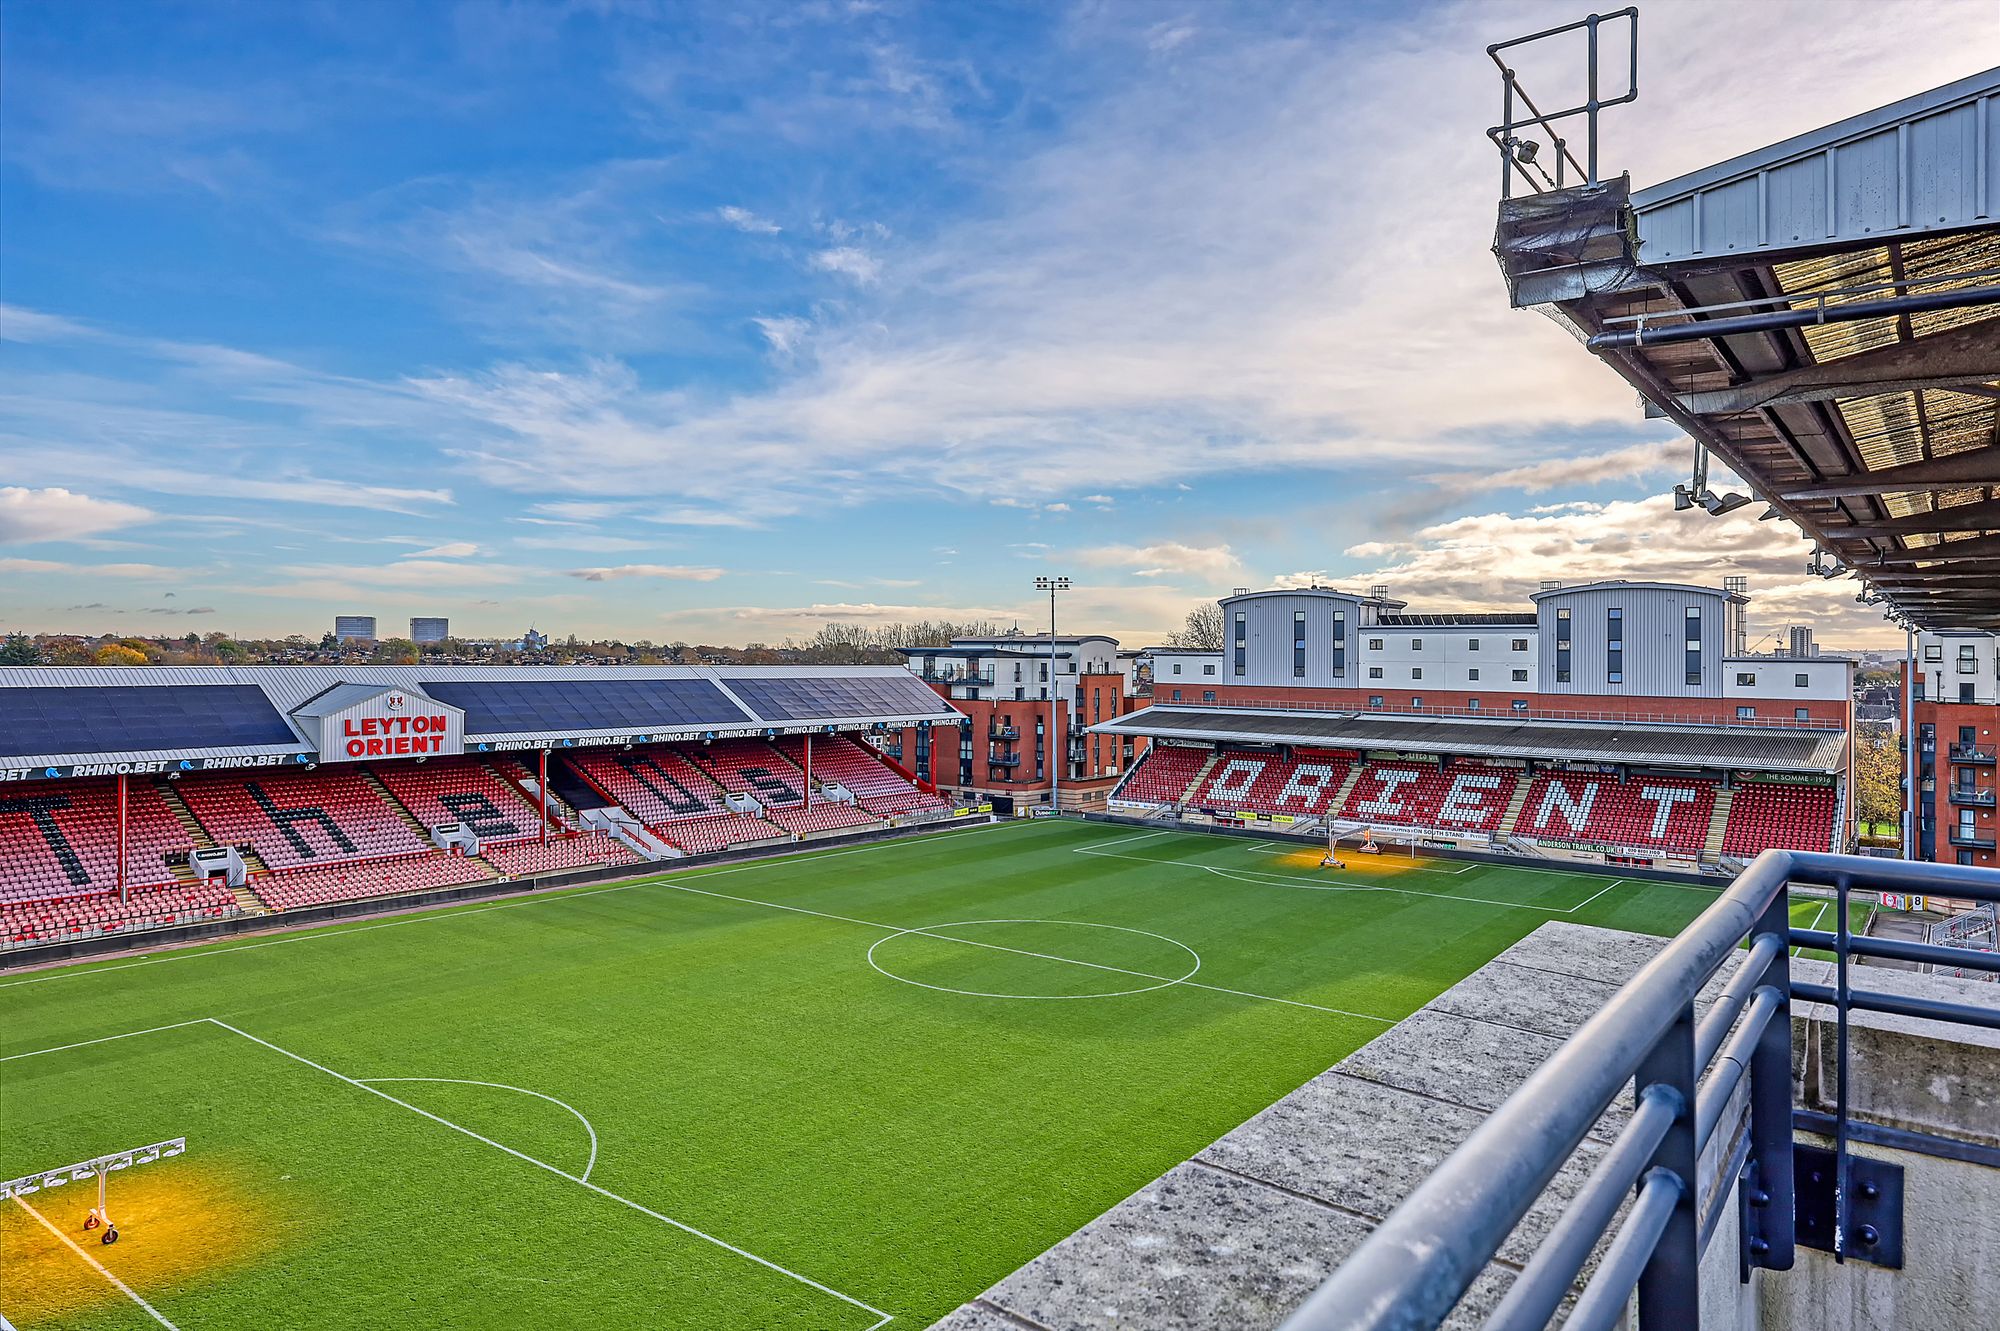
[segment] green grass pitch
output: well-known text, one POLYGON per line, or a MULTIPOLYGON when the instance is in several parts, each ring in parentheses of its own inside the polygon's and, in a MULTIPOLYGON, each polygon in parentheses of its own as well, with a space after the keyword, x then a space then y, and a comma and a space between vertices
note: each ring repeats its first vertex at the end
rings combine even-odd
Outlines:
POLYGON ((79 1228, 94 1189, 78 1183, 28 1199, 53 1230, 15 1202, 0 1203, 0 1309, 22 1329, 662 1326, 708 1329, 922 1327, 1252 1114, 1321 1071, 1548 919, 1673 933, 1714 899, 1710 890, 1522 868, 1352 857, 1347 872, 1318 870, 1315 852, 1249 840, 1048 821, 968 830, 0 977, 0 1178, 182 1134, 189 1154, 114 1176, 111 1197, 123 1240, 106 1249, 79 1228))

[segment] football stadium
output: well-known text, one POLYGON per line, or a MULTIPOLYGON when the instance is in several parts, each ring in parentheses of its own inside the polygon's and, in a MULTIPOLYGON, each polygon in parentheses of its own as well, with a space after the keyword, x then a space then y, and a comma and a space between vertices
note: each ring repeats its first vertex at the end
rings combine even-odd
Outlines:
POLYGON ((1903 631, 1903 858, 1871 852, 1860 811, 1856 660, 1799 635, 1760 651, 1746 580, 1549 579, 1513 609, 1425 604, 1307 577, 1218 598, 1219 642, 1126 649, 1095 633, 1050 631, 901 644, 902 665, 326 664, 0 666, 0 1329, 531 1328, 1388 1331, 1442 1327, 1835 1331, 1993 1327, 2000 1296, 2000 880, 1992 867, 2000 703, 2000 285, 2000 68, 1643 189, 1599 169, 1598 114, 1631 99, 1598 44, 1632 9, 1500 43, 1498 292, 1552 316, 1696 445, 1684 506, 1721 513, 1753 501, 1706 486, 1711 456, 1813 541, 1815 572, 1851 573, 1903 631), (1588 39, 1588 100, 1540 110, 1509 61, 1549 37, 1588 39))

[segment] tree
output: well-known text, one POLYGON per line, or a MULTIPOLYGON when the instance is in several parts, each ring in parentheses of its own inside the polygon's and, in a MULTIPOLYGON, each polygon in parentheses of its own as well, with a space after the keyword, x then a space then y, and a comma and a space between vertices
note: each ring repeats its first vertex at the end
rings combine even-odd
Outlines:
POLYGON ((98 665, 133 666, 141 666, 147 664, 147 658, 144 653, 129 646, 114 643, 102 646, 93 655, 93 662, 98 665))
POLYGON ((415 643, 407 639, 382 639, 376 645, 372 657, 378 664, 418 664, 420 660, 420 653, 415 643))
POLYGON ((16 632, 8 635, 0 645, 0 665, 34 665, 42 663, 42 655, 35 642, 24 633, 16 632))
POLYGON ((1893 736, 1861 735, 1856 737, 1855 772, 1855 808, 1858 819, 1864 823, 1899 824, 1902 809, 1901 776, 1901 746, 1893 736))
POLYGON ((1188 613, 1183 629, 1169 635, 1166 645, 1201 650, 1220 651, 1224 644, 1224 618, 1220 605, 1215 602, 1204 602, 1188 613))

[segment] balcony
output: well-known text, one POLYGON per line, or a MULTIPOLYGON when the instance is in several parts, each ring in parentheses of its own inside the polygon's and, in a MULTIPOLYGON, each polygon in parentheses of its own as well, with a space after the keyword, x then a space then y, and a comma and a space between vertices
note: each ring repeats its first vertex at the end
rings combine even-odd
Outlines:
POLYGON ((989 755, 987 759, 988 765, 995 768, 1014 768, 1019 766, 1021 762, 1021 755, 1017 754, 989 755))
POLYGON ((1963 848, 1986 850, 1996 850, 1996 833, 1992 828, 1984 829, 1957 824, 1949 826, 1948 840, 1951 845, 1963 848))
POLYGON ((1010 741, 1017 740, 1021 734, 1017 726, 1002 726, 989 729, 988 736, 989 740, 1002 741, 1010 741))
POLYGON ((1965 787, 1953 786, 1948 793, 1949 802, 1955 805, 1989 808, 1996 807, 1996 794, 1992 788, 1965 787))
POLYGON ((1969 744, 1954 743, 1949 746, 1948 757, 1950 762, 1956 763, 1989 766, 1996 766, 1996 749, 1991 746, 1981 746, 1969 744))

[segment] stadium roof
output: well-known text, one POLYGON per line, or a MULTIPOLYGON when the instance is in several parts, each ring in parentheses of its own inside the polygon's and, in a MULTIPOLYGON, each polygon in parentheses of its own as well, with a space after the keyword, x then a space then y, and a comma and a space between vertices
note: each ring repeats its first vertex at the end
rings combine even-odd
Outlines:
MULTIPOLYGON (((1776 514, 1793 519, 1837 561, 1821 564, 1831 574, 1849 568, 1918 628, 2000 628, 2000 157, 2000 68, 1634 192, 1615 179, 1503 200, 1495 249, 1516 306, 1539 306, 1576 332, 1643 396, 1649 414, 1668 417, 1744 479, 1776 514)), ((1692 477, 1687 504, 1728 512, 1730 497, 1707 491, 1705 474, 1692 477)))
POLYGON ((1362 712, 1320 713, 1290 710, 1157 705, 1088 728, 1093 733, 1176 739, 1558 761, 1830 773, 1845 766, 1846 736, 1841 731, 1668 724, 1584 722, 1496 716, 1490 719, 1362 712))
POLYGON ((1443 612, 1438 613, 1388 614, 1379 615, 1375 626, 1393 628, 1432 627, 1445 628, 1512 627, 1535 627, 1539 621, 1535 612, 1443 612))
POLYGON ((315 760, 315 722, 395 690, 463 712, 465 751, 691 739, 713 732, 749 734, 960 722, 962 715, 903 667, 630 667, 420 666, 0 667, 0 774, 77 775, 76 769, 180 770, 315 760))

